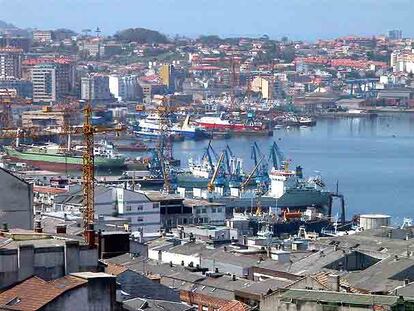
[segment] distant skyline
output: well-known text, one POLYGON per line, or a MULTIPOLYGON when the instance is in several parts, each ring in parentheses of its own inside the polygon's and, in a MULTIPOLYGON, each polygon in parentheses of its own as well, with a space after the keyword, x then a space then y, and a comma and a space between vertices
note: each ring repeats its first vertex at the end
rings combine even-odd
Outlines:
POLYGON ((59 28, 69 28, 78 32, 86 28, 95 29, 98 25, 104 34, 109 35, 126 28, 139 27, 154 29, 171 36, 178 34, 194 37, 204 34, 216 34, 223 37, 236 36, 260 36, 266 34, 273 38, 280 38, 284 36, 294 39, 310 40, 330 38, 347 35, 375 35, 382 34, 391 29, 401 29, 404 36, 414 37, 414 20, 411 15, 414 10, 414 0, 0 0, 0 19, 22 28, 54 29, 59 28))

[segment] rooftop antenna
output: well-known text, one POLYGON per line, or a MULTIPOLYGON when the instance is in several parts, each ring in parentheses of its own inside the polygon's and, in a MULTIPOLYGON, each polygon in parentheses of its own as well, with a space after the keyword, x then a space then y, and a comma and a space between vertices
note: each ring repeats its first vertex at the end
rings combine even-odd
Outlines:
POLYGON ((98 38, 100 38, 101 32, 101 30, 98 26, 95 31, 97 39, 98 38))

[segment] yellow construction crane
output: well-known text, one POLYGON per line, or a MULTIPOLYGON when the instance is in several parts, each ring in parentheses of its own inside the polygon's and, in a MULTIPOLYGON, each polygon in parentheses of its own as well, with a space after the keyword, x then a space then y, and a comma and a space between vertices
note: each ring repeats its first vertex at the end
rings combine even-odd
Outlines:
POLYGON ((224 158, 224 152, 222 152, 217 163, 213 174, 209 182, 208 183, 207 188, 210 193, 214 191, 215 187, 214 183, 217 177, 218 173, 220 169, 221 164, 224 158))
POLYGON ((95 243, 94 232, 94 152, 94 134, 110 132, 119 132, 125 129, 122 125, 114 128, 95 126, 91 124, 92 108, 88 103, 83 109, 84 115, 84 123, 82 127, 66 127, 68 128, 56 132, 52 131, 40 131, 37 129, 10 129, 0 130, 0 139, 36 138, 37 137, 55 135, 83 135, 85 148, 83 152, 83 181, 83 191, 84 203, 83 215, 84 237, 89 246, 94 247, 95 243))

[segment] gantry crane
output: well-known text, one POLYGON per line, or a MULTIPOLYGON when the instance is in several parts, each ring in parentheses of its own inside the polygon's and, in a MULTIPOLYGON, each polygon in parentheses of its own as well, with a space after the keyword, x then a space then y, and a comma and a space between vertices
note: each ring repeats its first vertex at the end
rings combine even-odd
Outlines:
POLYGON ((59 131, 40 131, 37 129, 4 129, 0 130, 0 139, 9 139, 32 138, 54 135, 83 135, 84 141, 84 149, 82 158, 83 164, 82 176, 84 205, 83 214, 84 238, 90 247, 94 247, 95 243, 94 232, 94 153, 94 134, 110 132, 119 132, 124 130, 123 125, 112 128, 102 127, 92 125, 91 119, 92 111, 90 104, 86 104, 83 110, 84 114, 84 123, 82 127, 68 127, 59 131))

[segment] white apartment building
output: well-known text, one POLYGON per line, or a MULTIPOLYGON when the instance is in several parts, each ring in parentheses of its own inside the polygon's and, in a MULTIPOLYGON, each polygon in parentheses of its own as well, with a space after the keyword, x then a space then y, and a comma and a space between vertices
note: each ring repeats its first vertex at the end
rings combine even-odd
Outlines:
POLYGON ((126 75, 122 76, 118 75, 109 75, 109 88, 112 95, 119 101, 136 100, 139 94, 139 86, 138 81, 136 75, 126 75))
MULTIPOLYGON (((118 216, 128 220, 128 226, 131 232, 141 231, 145 234, 160 232, 160 203, 151 201, 144 193, 134 191, 121 188, 113 187, 97 186, 94 193, 95 207, 95 216, 118 216)), ((81 188, 77 187, 66 193, 55 197, 54 204, 54 211, 61 211, 73 214, 80 214, 80 210, 83 206, 83 193, 81 188)))
POLYGON ((390 58, 391 66, 392 67, 394 72, 414 73, 414 48, 413 50, 395 51, 391 54, 390 58))
POLYGON ((86 100, 110 100, 111 96, 109 88, 109 80, 108 76, 99 74, 93 74, 86 77, 81 77, 81 99, 86 100))
POLYGON ((31 78, 33 85, 33 102, 43 102, 45 103, 54 102, 58 99, 57 84, 58 84, 57 77, 57 67, 53 64, 41 64, 34 67, 31 72, 31 78))

